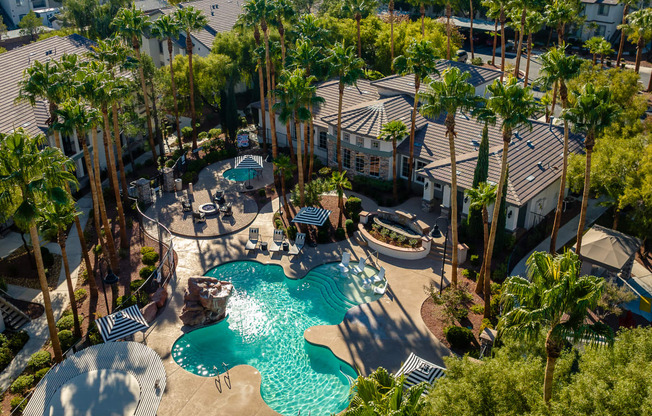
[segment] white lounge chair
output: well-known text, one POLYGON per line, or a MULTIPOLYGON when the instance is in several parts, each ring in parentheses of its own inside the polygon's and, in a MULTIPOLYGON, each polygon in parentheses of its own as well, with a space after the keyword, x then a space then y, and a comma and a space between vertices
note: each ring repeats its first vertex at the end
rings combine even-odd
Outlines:
POLYGON ((338 267, 342 276, 345 276, 347 272, 348 274, 349 268, 349 264, 351 256, 352 255, 348 252, 344 252, 342 256, 342 260, 341 261, 338 265, 338 267))
POLYGON ((284 234, 283 230, 277 229, 278 230, 274 230, 274 234, 273 239, 268 249, 271 252, 279 252, 282 250, 282 246, 284 239, 284 234))
POLYGON ((386 281, 384 285, 380 287, 373 287, 373 292, 376 294, 380 295, 384 295, 388 286, 388 282, 386 281))
POLYGON ((363 289, 367 290, 368 291, 372 289, 372 280, 369 278, 365 278, 364 280, 363 278, 363 283, 362 285, 363 289))
POLYGON ((290 246, 289 250, 289 254, 292 255, 298 255, 302 249, 305 243, 305 237, 306 237, 305 233, 298 233, 296 236, 295 240, 295 244, 290 246))
POLYGON ((259 236, 259 229, 257 228, 249 228, 249 239, 246 244, 246 250, 255 250, 258 242, 259 236))
POLYGON ((367 259, 363 257, 361 258, 360 259, 358 265, 354 266, 352 270, 353 273, 355 274, 359 274, 363 272, 364 272, 365 264, 367 259))
POLYGON ((372 282, 375 283, 379 283, 383 281, 385 277, 385 271, 384 267, 380 267, 380 269, 378 273, 371 277, 372 282))

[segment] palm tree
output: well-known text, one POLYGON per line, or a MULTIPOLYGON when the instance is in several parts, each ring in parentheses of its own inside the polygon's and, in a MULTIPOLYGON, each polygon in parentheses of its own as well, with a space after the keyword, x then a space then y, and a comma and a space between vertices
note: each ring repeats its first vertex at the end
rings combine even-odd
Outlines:
POLYGON ((523 36, 526 31, 526 21, 528 10, 528 8, 532 8, 536 6, 539 0, 518 0, 518 6, 522 8, 520 18, 520 27, 518 36, 519 36, 518 42, 515 46, 518 48, 515 62, 515 66, 513 76, 518 77, 520 72, 520 64, 522 52, 523 44, 523 36))
POLYGON ((346 171, 341 172, 332 172, 332 176, 330 179, 330 184, 333 190, 335 188, 338 198, 338 206, 339 210, 338 223, 338 228, 342 228, 342 221, 344 209, 344 204, 343 200, 344 194, 344 190, 352 188, 351 184, 346 175, 346 171))
MULTIPOLYGON (((481 182, 478 187, 465 190, 465 194, 470 200, 470 208, 476 208, 480 209, 482 213, 483 229, 483 253, 486 253, 489 238, 488 219, 488 207, 495 203, 496 191, 496 185, 491 185, 487 182, 481 182)), ((484 279, 488 279, 488 276, 483 275, 485 270, 481 269, 477 282, 475 290, 478 294, 483 292, 484 279)))
POLYGON ((292 172, 296 169, 296 165, 294 165, 289 157, 284 154, 280 154, 273 162, 279 172, 281 183, 281 191, 283 198, 284 208, 285 212, 289 214, 289 205, 287 199, 286 186, 286 180, 290 179, 294 176, 292 172))
POLYGON ((495 67, 495 61, 497 44, 498 36, 498 24, 500 15, 501 5, 501 0, 482 0, 482 5, 486 8, 486 12, 487 16, 494 19, 494 29, 492 35, 493 41, 492 54, 492 58, 491 65, 495 67))
POLYGON ((342 12, 356 21, 357 35, 357 50, 358 58, 362 58, 361 53, 361 31, 360 26, 362 18, 367 16, 377 8, 377 3, 373 0, 344 0, 342 7, 342 12))
POLYGON ((403 120, 393 120, 382 126, 378 140, 391 141, 393 146, 392 167, 393 189, 393 197, 396 204, 398 204, 398 189, 397 166, 397 142, 403 140, 407 137, 409 137, 409 131, 403 120))
MULTIPOLYGON (((459 1, 457 0, 437 0, 437 3, 444 6, 445 10, 446 22, 447 49, 446 59, 449 60, 451 59, 451 50, 450 46, 451 46, 450 42, 451 32, 450 19, 452 15, 452 8, 453 4, 458 5, 459 1)), ((472 37, 472 31, 471 34, 472 37)))
MULTIPOLYGON (((485 254, 485 276, 490 274, 492 257, 497 231, 498 219, 501 207, 500 207, 506 180, 508 152, 513 130, 520 127, 531 127, 532 123, 529 118, 534 114, 538 106, 529 87, 521 87, 516 78, 511 77, 504 83, 497 80, 486 88, 490 94, 486 104, 487 108, 495 113, 500 119, 503 142, 500 177, 497 189, 496 201, 493 211, 488 244, 487 250, 485 254)), ((484 298, 485 304, 484 318, 490 318, 490 289, 489 280, 485 278, 484 298)))
POLYGON ((604 56, 612 54, 613 50, 610 43, 603 37, 596 36, 591 38, 584 43, 584 47, 588 48, 590 53, 592 54, 592 61, 593 65, 597 64, 596 56, 600 54, 600 63, 602 68, 604 65, 604 56))
MULTIPOLYGON (((627 25, 627 15, 629 11, 630 7, 639 4, 640 0, 619 0, 619 3, 623 4, 624 6, 623 10, 622 25, 627 25)), ((620 25, 619 27, 621 33, 618 52, 617 56, 616 67, 620 66, 624 44, 625 38, 625 34, 620 25)))
POLYGON ((388 6, 388 10, 390 17, 390 58, 393 63, 394 57, 395 59, 394 52, 394 25, 395 13, 394 15, 395 8, 395 4, 394 0, 389 0, 388 6))
POLYGON ((42 200, 50 200, 55 204, 65 203, 68 193, 64 190, 66 182, 76 184, 76 177, 69 172, 74 169, 74 164, 57 148, 46 146, 46 139, 42 135, 30 137, 21 127, 1 137, 0 144, 0 209, 24 229, 29 229, 37 267, 37 273, 43 296, 43 302, 55 359, 56 363, 62 361, 62 351, 57 332, 40 246, 36 222, 41 212, 38 202, 42 200))
POLYGON ((466 111, 474 108, 478 100, 475 94, 475 88, 467 81, 472 75, 468 72, 462 72, 458 67, 450 67, 442 73, 440 79, 430 81, 428 90, 421 96, 422 105, 421 112, 425 117, 436 118, 445 113, 446 115, 445 121, 446 131, 449 141, 449 146, 451 166, 451 200, 452 252, 452 285, 457 288, 457 274, 458 222, 457 189, 457 175, 455 147, 455 116, 458 111, 466 111))
POLYGON ((281 48, 282 62, 285 63, 286 59, 286 36, 285 23, 291 23, 296 15, 292 3, 288 0, 273 0, 274 13, 276 17, 275 21, 278 32, 279 31, 281 48))
MULTIPOLYGON (((287 141, 289 148, 290 158, 293 163, 296 163, 296 156, 294 151, 291 127, 291 123, 294 115, 293 109, 295 104, 292 100, 293 98, 290 93, 282 87, 278 87, 280 85, 285 85, 290 72, 282 71, 279 77, 279 83, 277 84, 278 88, 273 91, 274 94, 278 100, 272 107, 273 111, 278 115, 279 121, 285 125, 286 129, 287 141)), ((299 141, 298 132, 297 133, 297 142, 299 141)))
MULTIPOLYGON (((646 44, 652 40, 652 9, 648 8, 645 8, 627 15, 627 23, 617 26, 624 34, 628 36, 628 40, 636 45, 636 52, 635 72, 639 73, 640 66, 643 50, 646 44)), ((650 85, 649 83, 647 91, 650 91, 650 85)), ((650 82, 652 84, 652 76, 650 82)))
POLYGON ((47 231, 52 231, 57 237, 57 242, 60 247, 63 260, 64 271, 66 276, 67 287, 74 323, 74 333, 77 338, 81 338, 82 336, 74 290, 71 278, 69 262, 66 247, 67 236, 66 231, 69 226, 80 213, 76 211, 75 204, 71 197, 67 195, 67 202, 60 204, 56 204, 49 201, 42 201, 41 213, 42 217, 40 221, 43 227, 47 231))
POLYGON ((501 69, 500 82, 503 82, 505 69, 505 57, 506 53, 505 46, 505 28, 506 16, 505 7, 508 0, 496 0, 499 4, 499 13, 498 17, 501 25, 501 35, 500 33, 501 41, 501 69))
MULTIPOLYGON (((574 55, 566 55, 566 45, 562 44, 561 46, 552 48, 540 57, 541 63, 540 75, 536 83, 548 89, 553 85, 558 85, 563 109, 568 108, 568 93, 566 82, 578 76, 580 71, 582 60, 574 55)), ((566 181, 568 162, 569 136, 569 129, 568 122, 564 120, 564 145, 560 185, 554 223, 551 235, 550 253, 556 252, 556 243, 558 231, 561 223, 561 216, 563 209, 563 201, 565 197, 566 181)))
MULTIPOLYGON (((57 112, 58 106, 70 92, 70 85, 67 81, 71 80, 64 72, 67 63, 76 62, 77 55, 64 55, 61 59, 61 64, 57 64, 53 61, 46 62, 45 65, 36 60, 31 67, 26 70, 24 79, 20 81, 19 99, 26 100, 34 107, 41 100, 47 100, 49 113, 48 124, 52 130, 56 147, 63 149, 59 130, 53 127, 57 122, 57 112)), ((90 276, 92 267, 82 227, 78 218, 76 216, 75 224, 82 251, 85 266, 90 276)), ((97 285, 93 279, 89 279, 91 297, 97 296, 97 285)), ((65 188, 70 191, 67 183, 65 188)))
POLYGON ((529 11, 526 17, 525 28, 527 32, 527 56, 525 73, 524 80, 524 86, 527 86, 529 82, 529 76, 531 59, 532 47, 532 42, 533 34, 540 30, 544 23, 544 19, 542 15, 539 11, 529 11))
POLYGON ((192 62, 193 49, 192 34, 204 28, 208 23, 208 19, 200 9, 189 6, 190 7, 178 8, 175 10, 174 17, 178 24, 180 29, 185 32, 186 42, 186 50, 188 57, 189 75, 188 73, 190 96, 191 121, 193 130, 193 140, 192 149, 197 149, 197 121, 194 98, 194 76, 192 62))
POLYGON ((615 120, 619 112, 618 106, 611 103, 611 93, 607 87, 597 89, 591 83, 587 83, 582 89, 581 93, 574 92, 576 104, 565 111, 563 117, 566 122, 570 121, 574 126, 575 129, 585 134, 585 140, 584 144, 586 153, 585 172, 583 195, 577 235, 576 252, 578 256, 581 251, 582 240, 586 218, 586 211, 589 197, 591 165, 591 157, 596 137, 615 120))
POLYGON ((398 56, 393 62, 393 66, 400 75, 409 75, 413 74, 414 78, 415 95, 411 118, 410 137, 409 145, 410 151, 408 165, 408 180, 409 188, 411 191, 414 162, 414 143, 416 119, 416 115, 418 106, 419 92, 422 80, 431 75, 437 74, 436 63, 437 53, 431 42, 423 40, 419 41, 413 40, 405 51, 405 55, 398 56))
POLYGON ((363 74, 362 69, 365 63, 362 59, 355 57, 353 47, 345 47, 344 43, 337 42, 332 48, 326 61, 329 66, 331 75, 337 76, 339 80, 338 89, 339 93, 338 106, 337 131, 336 146, 336 153, 338 164, 338 170, 342 173, 342 161, 341 138, 342 134, 341 129, 341 120, 344 90, 346 85, 355 85, 357 81, 363 74))
POLYGON ((371 415, 420 415, 425 413, 426 403, 423 395, 427 386, 424 382, 404 389, 405 376, 395 377, 384 368, 380 367, 367 377, 359 376, 352 387, 353 396, 344 416, 371 415))
POLYGON ((611 46, 611 43, 606 40, 605 39, 602 43, 601 41, 598 51, 599 56, 600 54, 600 64, 602 69, 604 66, 604 60, 605 56, 609 56, 613 54, 615 52, 614 51, 611 46))
POLYGON ((575 3, 564 0, 555 0, 551 3, 546 5, 545 8, 546 24, 552 28, 556 28, 558 40, 558 44, 561 46, 565 41, 565 37, 566 27, 572 24, 583 20, 579 10, 580 2, 575 3))
POLYGON ((422 40, 426 39, 425 38, 425 6, 434 4, 434 0, 408 0, 408 3, 415 6, 419 6, 420 15, 421 23, 421 28, 422 40))
POLYGON ((151 25, 148 17, 142 10, 137 9, 134 4, 129 8, 124 7, 120 9, 111 23, 127 44, 131 44, 139 64, 138 68, 147 121, 148 135, 148 139, 154 161, 158 161, 155 145, 149 101, 141 56, 140 45, 140 40, 143 32, 147 30, 151 25))
POLYGON ((178 39, 181 31, 180 25, 174 18, 174 16, 162 14, 154 23, 153 22, 151 31, 152 35, 161 40, 166 40, 168 51, 170 64, 169 64, 171 80, 171 85, 174 107, 179 150, 183 148, 182 141, 178 105, 173 63, 174 59, 173 52, 173 40, 178 39))
POLYGON ((580 263, 577 255, 567 251, 560 255, 553 255, 543 252, 534 252, 527 261, 528 271, 528 278, 517 276, 510 277, 503 283, 501 303, 503 311, 497 327, 500 336, 504 335, 526 340, 539 340, 542 332, 546 332, 545 348, 547 359, 544 380, 543 394, 546 404, 550 404, 555 364, 568 340, 588 342, 598 344, 605 341, 612 343, 613 337, 610 328, 603 323, 587 324, 586 319, 589 309, 594 309, 605 288, 604 279, 593 276, 580 276, 580 263))

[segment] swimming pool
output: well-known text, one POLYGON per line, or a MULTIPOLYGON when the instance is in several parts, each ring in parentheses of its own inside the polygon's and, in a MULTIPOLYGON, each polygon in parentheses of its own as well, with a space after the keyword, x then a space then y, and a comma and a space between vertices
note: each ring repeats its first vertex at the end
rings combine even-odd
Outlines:
POLYGON ((250 179, 254 179, 258 174, 257 170, 251 169, 233 168, 227 170, 223 173, 223 177, 228 180, 240 182, 246 181, 250 179))
MULTIPOLYGON (((261 396, 270 407, 281 414, 295 416, 299 414, 326 415, 340 412, 348 405, 349 381, 347 377, 356 378, 356 373, 352 367, 337 358, 329 349, 308 343, 304 337, 304 330, 317 325, 333 325, 341 322, 347 310, 353 306, 378 299, 381 296, 363 291, 361 277, 340 278, 335 263, 318 266, 301 279, 295 280, 285 277, 282 267, 275 265, 264 265, 250 260, 223 264, 209 271, 206 275, 233 282, 234 292, 228 303, 226 319, 212 326, 195 330, 180 337, 172 347, 172 356, 181 367, 195 374, 208 377, 216 375, 213 365, 220 368, 223 361, 231 367, 245 363, 256 368, 262 375, 261 396)), ((369 276, 376 271, 368 266, 364 273, 369 276)))

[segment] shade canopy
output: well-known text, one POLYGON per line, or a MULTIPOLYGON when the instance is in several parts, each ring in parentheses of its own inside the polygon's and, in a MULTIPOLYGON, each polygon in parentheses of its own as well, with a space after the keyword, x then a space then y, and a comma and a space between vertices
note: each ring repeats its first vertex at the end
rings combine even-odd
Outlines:
POLYGON ((601 266, 613 272, 620 272, 629 260, 630 261, 641 246, 641 241, 637 238, 628 235, 614 230, 596 225, 594 225, 583 237, 580 257, 583 261, 587 261, 593 264, 601 266))
MULTIPOLYGON (((438 378, 444 376, 445 368, 436 365, 420 357, 413 353, 411 353, 401 368, 396 374, 396 377, 403 375, 405 376, 405 386, 410 387, 425 381, 430 385, 438 378)), ((429 390, 429 386, 426 390, 429 390)))
POLYGON ((300 223, 308 225, 322 226, 326 221, 332 212, 332 211, 323 208, 313 207, 303 207, 299 212, 292 220, 293 223, 300 223))
POLYGON ((263 169, 263 160, 262 156, 252 155, 246 155, 244 156, 239 156, 235 158, 235 169, 263 169))
POLYGON ((149 326, 137 305, 133 305, 125 309, 104 317, 97 319, 96 321, 100 334, 105 342, 109 342, 121 339, 138 332, 147 330, 149 326))

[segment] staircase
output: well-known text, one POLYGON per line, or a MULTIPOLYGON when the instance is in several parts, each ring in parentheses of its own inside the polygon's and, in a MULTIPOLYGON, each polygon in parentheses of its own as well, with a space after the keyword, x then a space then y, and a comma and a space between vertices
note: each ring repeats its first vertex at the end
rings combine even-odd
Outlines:
POLYGON ((0 310, 5 323, 6 327, 16 330, 18 329, 30 321, 30 318, 23 312, 11 303, 1 296, 0 297, 0 310))
MULTIPOLYGON (((429 253, 427 259, 438 262, 441 262, 444 256, 444 249, 443 245, 437 244, 433 243, 433 244, 429 253)), ((445 261, 450 264, 452 256, 452 246, 449 240, 449 244, 446 245, 446 256, 445 261)))

